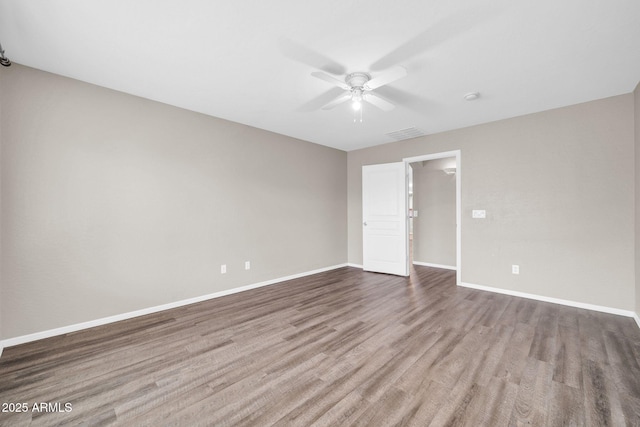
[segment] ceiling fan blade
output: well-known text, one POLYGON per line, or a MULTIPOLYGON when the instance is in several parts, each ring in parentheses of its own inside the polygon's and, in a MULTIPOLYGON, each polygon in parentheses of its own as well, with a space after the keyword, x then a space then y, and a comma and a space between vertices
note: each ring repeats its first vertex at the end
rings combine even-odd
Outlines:
POLYGON ((501 15, 503 7, 488 5, 492 2, 484 2, 476 7, 465 7, 463 11, 458 12, 448 16, 432 24, 431 27, 417 35, 384 56, 370 66, 370 70, 377 71, 386 69, 397 64, 406 63, 412 58, 432 50, 436 47, 467 32, 473 28, 480 25, 489 19, 493 19, 501 15))
POLYGON ((312 76, 333 84, 345 90, 349 90, 351 89, 345 82, 325 73, 318 71, 310 73, 312 76))
POLYGON ((330 102, 326 104, 321 108, 324 110, 328 110, 333 108, 342 103, 347 101, 351 99, 351 92, 347 92, 339 96, 330 102))
POLYGON ((321 70, 331 74, 337 75, 346 74, 346 68, 334 60, 323 54, 315 51, 307 47, 297 43, 289 39, 283 37, 278 40, 278 46, 281 52, 287 57, 293 60, 307 65, 315 69, 321 70))
POLYGON ((434 107, 433 102, 427 98, 418 95, 411 92, 400 89, 391 85, 392 86, 386 86, 376 89, 375 94, 384 99, 389 100, 397 105, 401 105, 415 111, 428 111, 434 107))
POLYGON ((407 75, 407 71, 404 67, 398 66, 387 71, 381 75, 366 82, 364 86, 364 90, 372 90, 402 78, 407 75))
POLYGON ((384 99, 373 93, 367 93, 364 98, 364 100, 372 104, 378 108, 384 111, 390 111, 396 108, 394 104, 384 99))
POLYGON ((333 87, 324 93, 307 102, 295 110, 298 112, 312 112, 316 111, 320 109, 325 105, 344 93, 342 89, 337 87, 333 87))

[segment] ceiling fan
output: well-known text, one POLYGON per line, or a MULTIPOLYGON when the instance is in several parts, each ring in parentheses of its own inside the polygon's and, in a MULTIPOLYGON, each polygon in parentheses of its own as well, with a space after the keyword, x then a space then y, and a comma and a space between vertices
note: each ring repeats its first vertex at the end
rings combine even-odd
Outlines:
POLYGON ((394 104, 384 99, 372 92, 375 89, 393 82, 406 76, 407 72, 405 68, 398 66, 388 70, 382 74, 374 78, 364 72, 356 72, 348 74, 343 81, 329 74, 319 71, 311 73, 312 76, 333 84, 346 91, 320 108, 327 110, 331 109, 344 102, 351 101, 351 106, 355 111, 359 111, 362 107, 362 102, 368 102, 384 111, 389 111, 395 108, 394 104))

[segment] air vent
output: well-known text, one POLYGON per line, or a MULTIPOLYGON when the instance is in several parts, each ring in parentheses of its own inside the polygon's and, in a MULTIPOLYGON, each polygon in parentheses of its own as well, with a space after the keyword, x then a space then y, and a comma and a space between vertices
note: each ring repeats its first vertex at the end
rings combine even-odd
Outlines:
POLYGON ((408 128, 388 133, 386 135, 395 140, 400 141, 417 137, 426 135, 425 133, 419 129, 414 127, 410 127, 412 128, 408 128))

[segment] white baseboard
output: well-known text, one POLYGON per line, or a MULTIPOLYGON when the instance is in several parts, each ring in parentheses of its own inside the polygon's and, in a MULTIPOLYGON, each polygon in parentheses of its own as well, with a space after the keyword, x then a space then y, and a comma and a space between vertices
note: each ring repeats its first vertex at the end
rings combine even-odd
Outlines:
MULTIPOLYGON (((7 339, 0 341, 0 358, 5 348, 42 339, 78 331, 119 321, 154 313, 161 311, 241 292, 315 274, 333 270, 348 266, 362 269, 362 265, 345 263, 270 280, 214 293, 170 303, 94 320, 17 337, 7 339)), ((531 299, 563 305, 630 317, 633 317, 640 329, 640 318, 637 313, 631 311, 548 297, 486 286, 460 282, 459 286, 531 299)), ((423 265, 427 263, 417 263, 413 263, 417 265, 423 265)))
POLYGON ((413 264, 416 265, 428 267, 438 268, 452 270, 457 271, 457 267, 455 266, 446 265, 430 263, 423 262, 417 261, 413 261, 413 264))
POLYGON ((640 320, 634 312, 629 310, 625 310, 609 307, 561 299, 526 293, 498 288, 495 288, 486 286, 460 282, 458 285, 464 287, 519 297, 568 306, 618 315, 629 317, 634 317, 640 328, 640 320))
POLYGON ((0 356, 3 348, 13 346, 82 330, 115 322, 158 312, 216 298, 278 283, 311 275, 333 270, 348 266, 345 263, 279 278, 209 294, 165 304, 94 320, 66 326, 30 334, 7 339, 0 341, 0 356))

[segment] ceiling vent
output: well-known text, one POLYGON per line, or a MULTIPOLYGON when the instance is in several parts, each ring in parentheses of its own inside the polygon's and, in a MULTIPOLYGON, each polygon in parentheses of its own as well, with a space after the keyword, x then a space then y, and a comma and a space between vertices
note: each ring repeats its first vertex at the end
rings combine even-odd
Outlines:
POLYGON ((395 140, 400 141, 417 137, 425 135, 425 133, 419 129, 414 127, 410 127, 412 128, 408 128, 388 133, 386 135, 395 140))

